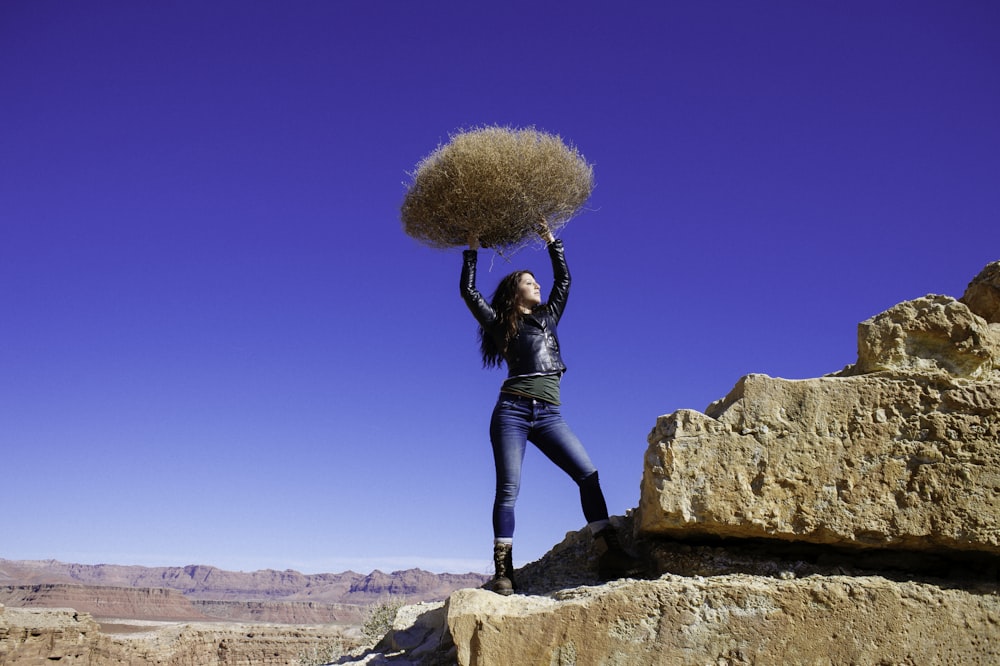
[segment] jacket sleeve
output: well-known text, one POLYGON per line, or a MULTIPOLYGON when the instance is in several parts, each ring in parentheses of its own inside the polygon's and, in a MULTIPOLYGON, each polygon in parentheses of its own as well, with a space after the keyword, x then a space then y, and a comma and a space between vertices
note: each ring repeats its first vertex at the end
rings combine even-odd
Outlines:
POLYGON ((476 287, 476 271, 478 254, 476 250, 463 250, 463 265, 460 282, 461 295, 466 304, 480 325, 487 329, 495 322, 497 317, 495 312, 476 287))
POLYGON ((553 284, 545 306, 557 323, 561 317, 568 299, 571 280, 569 270, 565 258, 564 246, 561 239, 555 239, 548 247, 553 273, 553 284))

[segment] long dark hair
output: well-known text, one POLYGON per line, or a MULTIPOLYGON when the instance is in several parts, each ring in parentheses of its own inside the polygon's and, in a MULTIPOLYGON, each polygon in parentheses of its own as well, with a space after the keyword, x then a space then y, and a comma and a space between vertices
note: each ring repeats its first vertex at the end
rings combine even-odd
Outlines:
POLYGON ((490 305, 498 317, 498 324, 492 333, 480 326, 478 332, 480 343, 480 350, 484 367, 499 367, 504 360, 509 343, 516 336, 523 314, 518 306, 517 299, 519 281, 523 275, 528 274, 534 277, 533 272, 526 270, 518 270, 509 274, 502 279, 491 296, 490 305))

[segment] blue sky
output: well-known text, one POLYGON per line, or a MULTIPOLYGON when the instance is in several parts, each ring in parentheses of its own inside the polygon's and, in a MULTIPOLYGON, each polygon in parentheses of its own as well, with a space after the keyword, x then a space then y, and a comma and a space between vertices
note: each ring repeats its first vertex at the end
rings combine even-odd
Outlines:
MULTIPOLYGON (((646 437, 658 416, 682 408, 703 409, 748 373, 803 379, 838 370, 856 359, 856 324, 899 302, 934 292, 959 297, 974 274, 1000 254, 1000 5, 993 2, 361 2, 24 2, 0 4, 0 448, 3 463, 1 558, 155 565, 207 564, 234 570, 295 569, 306 573, 420 567, 438 571, 489 571, 493 471, 486 424, 503 373, 480 368, 473 320, 459 297, 460 252, 428 249, 403 234, 398 215, 410 169, 458 129, 488 124, 537 127, 570 140, 594 165, 597 186, 586 210, 562 231, 575 284, 560 331, 568 372, 563 383, 564 413, 598 465, 612 514, 637 506, 646 437)), ((516 564, 536 559, 584 522, 573 483, 534 450, 527 456, 514 546, 516 564)), ((481 253, 480 287, 488 292, 509 269, 532 268, 546 288, 551 277, 545 253, 529 249, 507 261, 481 253)))

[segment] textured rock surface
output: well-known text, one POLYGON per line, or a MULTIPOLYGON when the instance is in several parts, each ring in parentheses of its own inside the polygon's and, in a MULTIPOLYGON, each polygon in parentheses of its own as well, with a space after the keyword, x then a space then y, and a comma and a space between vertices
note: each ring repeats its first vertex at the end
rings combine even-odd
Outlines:
POLYGON ((649 664, 680 665, 727 664, 996 664, 1000 658, 1000 600, 997 596, 878 578, 835 577, 782 580, 738 575, 705 579, 668 576, 656 581, 621 581, 599 587, 576 588, 548 597, 500 596, 480 590, 457 591, 448 599, 447 623, 457 648, 459 664, 649 664))
POLYGON ((88 614, 68 609, 29 609, 0 607, 0 666, 41 666, 56 663, 77 666, 270 666, 299 664, 299 655, 307 654, 318 646, 339 645, 345 637, 337 627, 233 624, 171 624, 151 626, 147 632, 118 635, 102 634, 98 623, 88 614))
POLYGON ((918 373, 943 371, 957 377, 987 380, 1000 366, 1000 330, 972 311, 966 304, 946 296, 929 295, 922 298, 901 303, 878 315, 861 323, 858 328, 858 361, 850 374, 861 374, 888 370, 896 372, 918 373))
POLYGON ((971 281, 961 299, 971 310, 991 324, 1000 324, 1000 261, 988 265, 971 281))
POLYGON ((99 626, 89 615, 66 609, 51 609, 32 611, 0 607, 0 666, 41 666, 55 663, 76 666, 91 666, 93 651, 100 639, 99 626))
POLYGON ((766 537, 865 547, 976 550, 1000 554, 1000 383, 957 379, 942 373, 903 376, 880 374, 791 381, 754 374, 744 378, 724 401, 714 404, 705 414, 685 409, 660 418, 649 437, 639 507, 639 531, 644 534, 672 535, 706 533, 729 537, 766 537))
POLYGON ((612 517, 630 547, 644 554, 654 571, 649 581, 621 581, 602 587, 597 580, 594 546, 587 530, 572 532, 541 559, 518 570, 519 594, 506 599, 476 590, 457 591, 446 604, 403 607, 393 632, 374 648, 342 658, 335 663, 374 666, 535 663, 596 664, 840 664, 992 664, 1000 644, 1000 627, 997 623, 998 559, 983 554, 959 553, 954 557, 886 550, 872 551, 768 540, 707 540, 631 539, 632 517, 612 517), (701 647, 673 643, 657 634, 602 657, 613 624, 630 621, 630 603, 642 604, 640 615, 648 625, 659 624, 661 634, 699 632, 701 647), (744 599, 773 596, 773 611, 756 624, 752 613, 736 614, 748 632, 736 635, 737 649, 721 652, 729 629, 719 608, 745 605, 744 599), (814 627, 843 636, 850 645, 836 653, 844 662, 810 650, 814 627), (562 645, 541 656, 534 651, 540 638, 585 635, 594 651, 581 657, 580 644, 562 645), (854 626, 896 621, 888 635, 866 647, 864 640, 877 629, 854 630, 854 626), (835 613, 812 597, 825 591, 842 601, 835 613), (701 618, 690 627, 678 621, 677 604, 687 604, 685 618, 701 618), (956 629, 956 618, 983 617, 987 620, 956 629), (803 647, 789 656, 776 651, 782 642, 803 647), (564 600, 586 605, 585 609, 563 607, 564 600), (518 657, 494 660, 503 649, 518 657), (615 597, 604 599, 606 588, 618 589, 615 597), (452 623, 466 623, 452 636, 452 623), (965 651, 951 652, 952 645, 965 645, 965 651), (924 627, 918 631, 900 630, 909 626, 924 627), (891 615, 881 620, 887 606, 891 615), (911 658, 892 658, 907 653, 911 658))
POLYGON ((300 655, 324 652, 326 646, 340 644, 343 639, 342 629, 332 626, 300 626, 248 624, 193 623, 166 626, 144 634, 103 636, 93 656, 93 666, 292 666, 300 663, 300 655))
POLYGON ((344 663, 360 663, 375 666, 379 664, 393 664, 400 666, 407 664, 418 664, 422 666, 446 666, 456 663, 456 649, 447 625, 447 610, 444 602, 429 604, 420 604, 401 608, 393 624, 393 628, 380 643, 371 650, 364 654, 360 662, 344 660, 344 663))

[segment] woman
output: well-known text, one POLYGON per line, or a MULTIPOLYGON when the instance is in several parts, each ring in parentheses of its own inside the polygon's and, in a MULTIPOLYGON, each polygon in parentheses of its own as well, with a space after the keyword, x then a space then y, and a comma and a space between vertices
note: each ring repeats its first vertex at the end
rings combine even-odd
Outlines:
POLYGON ((553 286, 546 303, 541 302, 539 285, 530 271, 516 271, 503 278, 488 303, 476 288, 478 238, 469 238, 469 249, 464 251, 461 290, 463 298, 478 322, 482 356, 485 367, 498 367, 505 362, 509 371, 492 414, 490 433, 496 471, 496 490, 493 512, 495 576, 486 586, 499 594, 510 595, 514 588, 512 554, 515 503, 519 489, 522 463, 527 441, 531 442, 575 481, 579 487, 583 512, 591 532, 604 551, 599 560, 599 575, 604 581, 636 574, 640 571, 639 561, 624 551, 610 522, 597 471, 580 441, 572 432, 560 414, 560 379, 566 368, 561 358, 556 328, 569 295, 570 275, 565 261, 563 244, 543 224, 540 234, 546 242, 553 269, 553 286))

